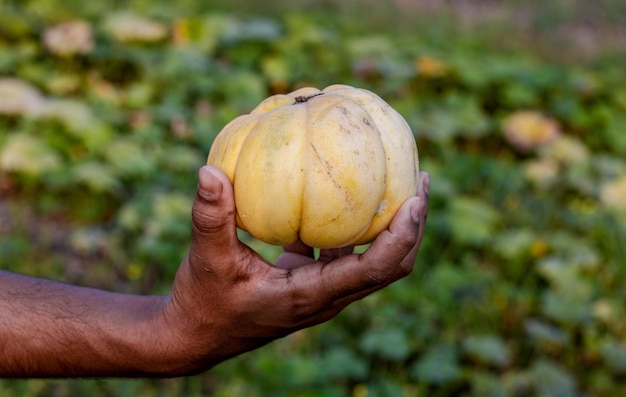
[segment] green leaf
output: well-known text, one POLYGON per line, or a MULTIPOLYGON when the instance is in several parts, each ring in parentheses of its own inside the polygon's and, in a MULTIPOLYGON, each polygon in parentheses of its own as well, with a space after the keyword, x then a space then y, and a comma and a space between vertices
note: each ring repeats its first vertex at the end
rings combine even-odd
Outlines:
POLYGON ((167 149, 160 152, 159 159, 159 163, 163 165, 164 168, 174 171, 192 172, 198 168, 206 162, 205 155, 201 155, 198 150, 184 145, 170 145, 167 149))
POLYGON ((449 143, 454 137, 464 137, 479 138, 485 136, 489 131, 489 127, 491 123, 481 107, 478 98, 470 95, 463 95, 453 92, 451 92, 433 101, 426 101, 418 102, 420 109, 420 117, 411 118, 414 123, 416 135, 420 137, 427 137, 434 141, 442 143, 449 143))
POLYGON ((113 192, 121 187, 120 181, 110 167, 100 162, 94 161, 89 161, 77 164, 72 169, 73 178, 78 182, 86 185, 94 191, 97 192, 113 192))
POLYGON ((359 356, 353 351, 347 348, 341 347, 334 347, 326 352, 322 357, 321 361, 319 364, 325 375, 332 379, 349 379, 361 381, 366 379, 368 375, 368 362, 359 356))
POLYGON ((538 320, 529 319, 524 323, 524 327, 527 334, 532 338, 538 342, 552 344, 560 346, 566 345, 569 341, 569 336, 565 331, 558 327, 538 320))
POLYGON ((45 106, 44 117, 57 120, 66 126, 71 131, 75 131, 76 134, 81 134, 83 130, 88 129, 98 121, 89 107, 83 102, 75 100, 61 99, 48 99, 45 106))
POLYGON ((477 360, 496 366, 505 366, 510 362, 511 356, 509 349, 499 336, 495 335, 472 335, 463 339, 462 344, 464 353, 477 360))
POLYGON ((414 366, 411 371, 412 376, 418 381, 430 384, 443 384, 457 379, 461 376, 462 370, 459 364, 458 352, 454 346, 447 344, 437 344, 429 347, 424 353, 414 366))
POLYGON ((549 244, 555 251, 559 258, 566 262, 568 266, 578 270, 591 270, 596 268, 600 263, 600 256, 596 248, 590 245, 588 241, 568 232, 561 231, 552 234, 548 240, 549 244))
POLYGON ((504 383, 499 376, 486 372, 478 371, 471 374, 470 376, 472 389, 472 396, 481 397, 506 397, 509 395, 518 395, 516 394, 508 394, 504 383))
POLYGON ((571 374, 558 364, 548 360, 540 359, 533 363, 530 372, 531 372, 535 387, 540 395, 556 397, 574 397, 579 396, 574 378, 571 374))
POLYGON ((449 211, 446 218, 451 228, 453 237, 457 242, 473 245, 478 245, 486 242, 494 237, 495 232, 495 228, 500 218, 499 212, 486 202, 478 198, 460 196, 452 199, 449 211))
POLYGON ((171 193, 163 193, 156 196, 153 201, 153 208, 151 217, 149 221, 147 230, 149 234, 160 237, 171 236, 186 236, 190 228, 190 210, 193 204, 191 196, 176 192, 171 193))
POLYGON ((626 374, 626 344, 611 337, 603 342, 600 347, 600 353, 604 361, 610 369, 612 373, 623 375, 626 374))
POLYGON ((17 39, 24 37, 30 34, 34 28, 32 18, 27 18, 22 14, 15 12, 10 9, 3 9, 0 13, 0 35, 17 39))
POLYGON ((154 161, 152 157, 148 155, 144 149, 138 144, 129 139, 122 138, 118 138, 107 146, 105 154, 108 162, 121 176, 140 176, 148 174, 155 169, 154 161))
POLYGON ((547 279, 552 285, 554 291, 559 293, 563 298, 572 302, 583 303, 587 303, 591 301, 594 291, 592 283, 587 279, 582 276, 580 267, 576 263, 569 262, 557 257, 552 256, 543 259, 538 264, 538 273, 547 279))
POLYGON ((363 336, 360 342, 360 347, 367 353, 373 355, 378 355, 384 358, 396 361, 400 361, 407 358, 411 351, 411 347, 408 339, 405 333, 399 329, 385 329, 372 329, 367 331, 363 336))
POLYGON ((221 82, 221 88, 224 93, 232 105, 236 106, 241 113, 248 113, 265 98, 267 94, 267 90, 262 77, 254 73, 242 71, 232 72, 221 82))
POLYGON ((188 43, 207 53, 212 53, 218 45, 220 40, 237 22, 235 17, 224 13, 216 13, 218 12, 205 15, 200 15, 178 21, 175 28, 181 37, 180 40, 186 44, 188 43))
POLYGON ((238 21, 235 23, 230 23, 228 26, 229 29, 223 35, 222 39, 231 45, 250 40, 257 41, 271 41, 280 38, 282 34, 282 28, 274 19, 255 17, 244 21, 238 21))
POLYGON ((498 234, 494 239, 494 250, 506 259, 511 260, 527 255, 534 241, 536 241, 537 237, 533 231, 529 229, 524 228, 522 229, 515 229, 498 234))
POLYGON ((394 379, 389 378, 385 379, 375 380, 368 382, 367 387, 363 390, 365 393, 355 396, 368 396, 370 395, 378 397, 394 397, 406 395, 406 394, 401 383, 394 379))
MULTIPOLYGON (((592 317, 592 309, 589 303, 585 301, 580 301, 566 292, 561 290, 557 291, 547 290, 542 297, 542 311, 545 315, 554 320, 567 325, 581 325, 587 323, 592 317)), ((572 284, 571 288, 576 292, 577 286, 572 284)))
POLYGON ((4 144, 0 148, 0 170, 17 172, 35 176, 39 176, 59 168, 62 164, 60 156, 46 144, 46 142, 25 132, 21 132, 10 135, 4 144))

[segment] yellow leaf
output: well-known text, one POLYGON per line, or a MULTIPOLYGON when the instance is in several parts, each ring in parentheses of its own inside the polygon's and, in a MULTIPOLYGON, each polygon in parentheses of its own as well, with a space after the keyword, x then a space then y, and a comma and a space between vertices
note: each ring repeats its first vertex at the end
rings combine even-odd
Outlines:
POLYGON ((422 76, 428 78, 437 78, 445 76, 448 72, 449 68, 446 64, 439 60, 430 56, 420 56, 415 62, 415 67, 418 73, 422 76))

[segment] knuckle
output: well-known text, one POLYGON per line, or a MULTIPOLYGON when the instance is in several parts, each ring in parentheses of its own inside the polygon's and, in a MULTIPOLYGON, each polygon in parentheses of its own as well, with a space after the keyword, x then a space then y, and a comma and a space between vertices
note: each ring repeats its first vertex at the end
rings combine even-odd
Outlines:
POLYGON ((401 262, 399 267, 398 268, 399 278, 402 278, 408 276, 412 273, 414 266, 414 261, 409 260, 405 260, 401 262))
POLYGON ((198 233, 202 235, 212 235, 221 232, 224 227, 227 223, 229 214, 216 214, 208 212, 200 211, 193 211, 192 215, 193 225, 194 232, 198 233))
MULTIPOLYGON (((288 292, 285 297, 288 299, 289 315, 289 321, 292 326, 297 329, 319 323, 321 317, 333 304, 339 297, 340 292, 333 288, 333 284, 320 275, 316 282, 312 282, 304 284, 289 283, 288 292)), ((291 274, 290 270, 287 274, 291 274)))
POLYGON ((301 289, 296 288, 292 288, 290 292, 289 301, 289 315, 290 321, 293 326, 297 327, 308 322, 315 312, 312 307, 311 300, 306 292, 301 289))
POLYGON ((283 302, 287 303, 287 307, 286 312, 288 320, 289 326, 296 326, 307 320, 311 315, 311 310, 310 303, 311 301, 309 289, 301 286, 294 281, 293 273, 293 269, 287 269, 284 274, 286 281, 286 290, 283 295, 283 302))
POLYGON ((394 245, 398 251, 403 252, 407 252, 411 250, 415 246, 416 242, 416 236, 413 234, 408 234, 405 233, 396 235, 396 240, 394 245))
POLYGON ((392 272, 387 268, 380 267, 376 267, 367 273, 366 284, 367 287, 373 287, 387 284, 389 278, 392 272))

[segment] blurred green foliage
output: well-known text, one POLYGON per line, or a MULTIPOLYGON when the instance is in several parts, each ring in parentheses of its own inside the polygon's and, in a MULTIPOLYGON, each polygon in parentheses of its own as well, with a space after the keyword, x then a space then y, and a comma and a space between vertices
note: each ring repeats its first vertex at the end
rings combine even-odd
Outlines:
MULTIPOLYGON (((295 334, 194 377, 166 380, 0 380, 1 396, 505 396, 614 396, 626 393, 626 60, 623 53, 606 51, 576 58, 578 47, 564 48, 562 38, 578 33, 571 16, 591 15, 585 2, 527 2, 536 38, 528 40, 504 20, 473 21, 466 30, 450 13, 425 14, 410 1, 368 3, 364 9, 358 2, 229 2, 159 1, 63 2, 59 0, 0 1, 0 268, 120 291, 139 293, 166 293, 188 243, 196 173, 221 127, 271 94, 286 92, 304 85, 350 84, 375 91, 405 116, 414 131, 420 152, 421 168, 432 174, 431 205, 427 232, 413 275, 354 305, 331 322, 295 334)), ((605 23, 624 21, 623 3, 603 0, 605 23)), ((279 251, 241 234, 241 238, 272 261, 279 251)), ((475 1, 476 10, 483 10, 484 2, 475 1)), ((503 2, 516 9, 520 2, 503 2)))

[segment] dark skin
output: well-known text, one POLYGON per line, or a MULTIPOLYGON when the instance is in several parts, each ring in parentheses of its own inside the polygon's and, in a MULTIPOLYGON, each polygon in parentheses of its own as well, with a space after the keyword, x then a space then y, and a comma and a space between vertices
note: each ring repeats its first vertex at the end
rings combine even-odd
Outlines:
POLYGON ((313 258, 313 249, 301 243, 289 245, 273 266, 237 239, 232 186, 225 175, 216 168, 205 166, 199 172, 198 192, 192 210, 193 231, 192 244, 175 277, 171 294, 164 296, 143 296, 118 293, 76 286, 0 271, 0 377, 167 377, 189 375, 205 371, 227 359, 262 346, 295 331, 328 321, 348 305, 411 273, 423 234, 428 208, 429 175, 422 172, 416 196, 408 199, 398 211, 388 229, 382 232, 364 254, 352 254, 352 248, 322 250, 318 259, 313 258))

